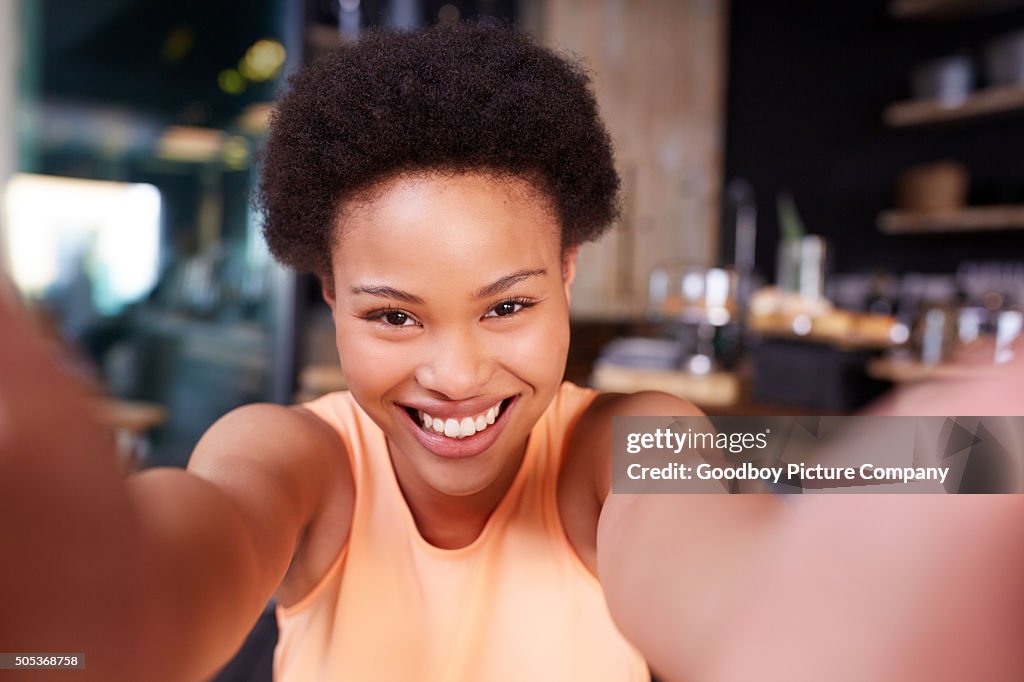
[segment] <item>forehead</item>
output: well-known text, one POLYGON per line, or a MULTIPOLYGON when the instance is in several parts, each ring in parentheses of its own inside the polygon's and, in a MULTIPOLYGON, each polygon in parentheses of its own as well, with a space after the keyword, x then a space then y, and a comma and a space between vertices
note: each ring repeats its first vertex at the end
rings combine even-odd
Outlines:
POLYGON ((561 255, 560 225, 545 195, 524 179, 479 173, 458 174, 420 174, 397 177, 346 209, 339 226, 341 235, 332 251, 334 278, 339 290, 354 282, 369 279, 385 280, 392 286, 399 282, 411 287, 435 286, 440 284, 476 286, 516 270, 542 268, 557 273, 561 255))

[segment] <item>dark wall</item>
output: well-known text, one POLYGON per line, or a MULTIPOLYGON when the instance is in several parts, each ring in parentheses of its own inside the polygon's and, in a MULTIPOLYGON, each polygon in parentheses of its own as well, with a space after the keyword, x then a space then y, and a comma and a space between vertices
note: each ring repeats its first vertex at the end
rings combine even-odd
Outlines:
POLYGON ((218 74, 224 69, 234 68, 253 42, 262 38, 282 39, 277 17, 284 0, 96 0, 83 1, 43 0, 36 9, 39 14, 39 97, 45 100, 98 102, 106 106, 122 106, 155 116, 161 120, 215 127, 227 125, 248 104, 271 99, 276 82, 250 82, 242 93, 228 94, 218 88, 218 74), (172 56, 167 50, 174 32, 181 32, 184 42, 181 52, 172 56))
MULTIPOLYGON (((974 55, 981 74, 982 48, 989 39, 1024 27, 1024 9, 944 22, 896 20, 888 16, 885 0, 849 0, 844 2, 735 0, 731 4, 725 178, 746 177, 755 189, 759 214, 758 269, 773 277, 778 232, 775 203, 778 192, 791 190, 809 232, 823 234, 833 243, 836 271, 851 272, 885 268, 893 271, 952 272, 962 259, 1024 260, 1024 231, 966 235, 886 236, 876 228, 877 212, 893 206, 897 174, 909 165, 949 158, 965 163, 971 175, 971 203, 1024 203, 1024 113, 925 128, 888 129, 882 125, 882 113, 887 104, 910 97, 910 71, 915 64, 965 49, 974 55)), ((724 225, 723 253, 732 254, 731 226, 724 225)))

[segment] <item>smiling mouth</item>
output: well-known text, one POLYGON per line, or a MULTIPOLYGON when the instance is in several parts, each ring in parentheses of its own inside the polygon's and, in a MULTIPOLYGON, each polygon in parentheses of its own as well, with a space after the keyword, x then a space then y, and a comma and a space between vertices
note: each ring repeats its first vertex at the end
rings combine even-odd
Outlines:
POLYGON ((426 412, 407 406, 402 406, 413 422, 424 432, 454 440, 461 440, 479 434, 484 433, 500 418, 512 401, 514 397, 509 397, 498 402, 489 408, 477 414, 459 418, 452 418, 436 417, 426 412))

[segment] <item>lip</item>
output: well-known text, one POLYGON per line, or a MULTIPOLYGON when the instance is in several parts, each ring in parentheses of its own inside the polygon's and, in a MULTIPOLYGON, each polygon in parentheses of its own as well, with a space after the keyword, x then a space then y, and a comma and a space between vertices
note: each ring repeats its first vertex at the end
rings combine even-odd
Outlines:
MULTIPOLYGON (((406 409, 400 405, 396 406, 402 417, 406 426, 423 447, 436 456, 449 459, 458 459, 472 457, 482 453, 494 444, 508 422, 508 416, 519 399, 513 395, 494 423, 482 431, 461 439, 454 439, 432 432, 427 432, 416 423, 406 409)), ((495 404, 491 401, 487 406, 495 404)))
POLYGON ((434 417, 439 417, 445 419, 452 418, 459 420, 465 417, 474 417, 485 412, 489 408, 515 396, 507 395, 503 397, 483 397, 460 401, 420 401, 408 403, 400 403, 401 406, 424 412, 434 417))

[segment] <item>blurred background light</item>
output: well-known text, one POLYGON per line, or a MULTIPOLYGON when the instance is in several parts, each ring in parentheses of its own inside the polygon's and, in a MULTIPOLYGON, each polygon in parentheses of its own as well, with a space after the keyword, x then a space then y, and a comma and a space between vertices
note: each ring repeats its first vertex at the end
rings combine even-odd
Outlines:
POLYGON ((215 129, 187 126, 169 126, 164 131, 157 144, 157 152, 160 159, 198 162, 206 162, 215 158, 221 153, 225 135, 222 131, 215 129))
POLYGON ((262 39, 255 42, 246 52, 239 64, 239 72, 249 80, 260 82, 269 80, 276 76, 286 60, 286 50, 280 42, 270 39, 262 39))
POLYGON ((229 169, 238 170, 244 169, 248 164, 250 156, 248 140, 242 136, 231 136, 224 142, 222 150, 223 160, 225 164, 229 169))
POLYGON ((218 85, 221 90, 229 94, 241 94, 246 88, 246 80, 236 69, 225 69, 220 72, 218 76, 218 85))
POLYGON ((161 211, 161 193, 152 185, 66 178, 17 173, 9 182, 4 196, 7 266, 17 286, 28 296, 39 298, 55 287, 72 284, 75 276, 87 275, 92 282, 94 307, 101 313, 112 314, 148 293, 156 283, 158 272, 161 211))
POLYGON ((248 134, 261 134, 266 132, 273 107, 272 103, 253 103, 245 108, 236 119, 235 124, 239 129, 248 134))

